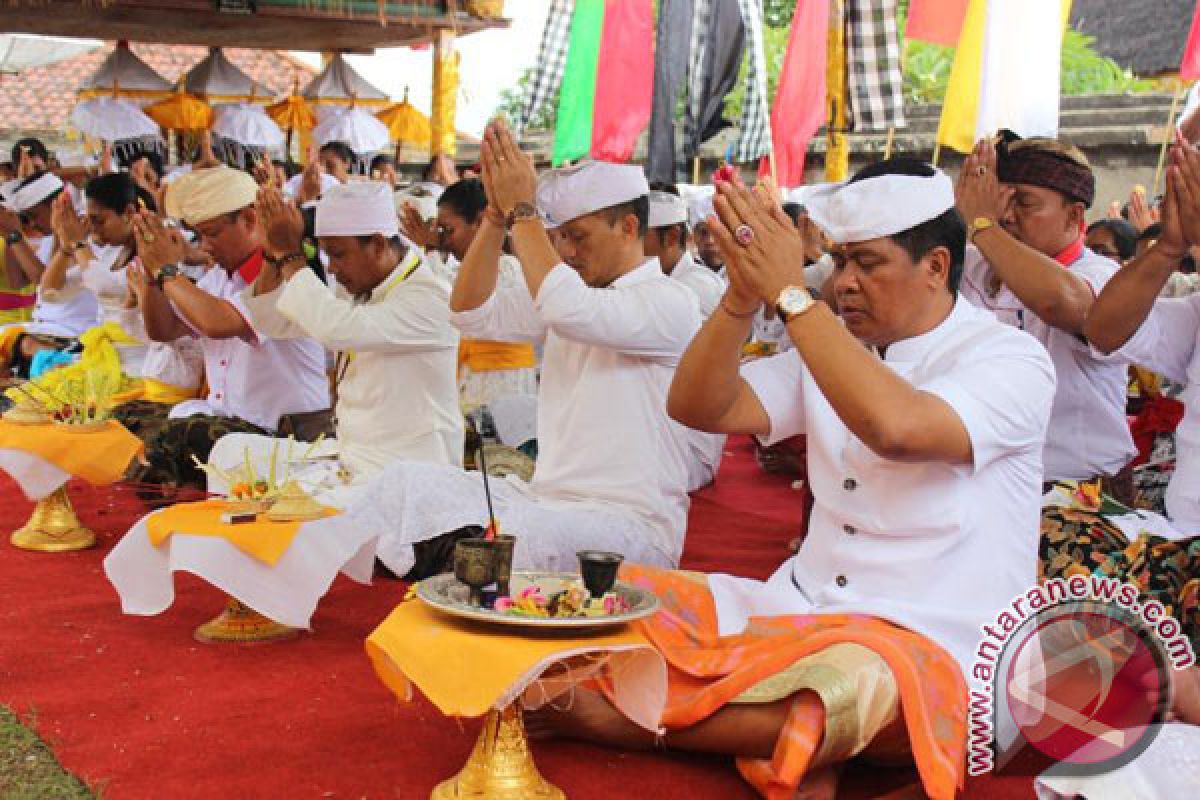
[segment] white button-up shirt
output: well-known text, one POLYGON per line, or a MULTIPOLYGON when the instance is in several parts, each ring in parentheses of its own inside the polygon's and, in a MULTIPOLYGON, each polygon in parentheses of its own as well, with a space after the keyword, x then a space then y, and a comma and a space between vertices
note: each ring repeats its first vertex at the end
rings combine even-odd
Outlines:
MULTIPOLYGON (((1119 473, 1136 453, 1125 412, 1128 380, 1126 359, 1100 357, 1079 337, 1048 325, 1026 308, 1008 288, 1003 286, 994 296, 989 289, 990 267, 977 248, 968 246, 960 294, 976 305, 994 312, 1000 321, 1027 331, 1043 344, 1051 356, 1058 379, 1058 388, 1046 443, 1044 458, 1046 480, 1078 480, 1119 473)), ((1081 257, 1067 268, 1086 281, 1097 296, 1118 268, 1114 262, 1085 248, 1081 257)))
MULTIPOLYGON (((231 303, 247 321, 250 332, 247 339, 237 338, 216 339, 205 337, 196 330, 203 356, 209 392, 204 401, 186 401, 175 406, 170 415, 175 418, 199 414, 237 417, 269 430, 275 430, 281 417, 287 414, 322 410, 330 407, 329 384, 325 369, 325 352, 321 344, 310 338, 283 340, 270 338, 256 329, 241 296, 249 285, 239 271, 230 272, 219 266, 210 269, 196 284, 197 288, 231 303)), ((184 316, 176 309, 177 316, 191 327, 184 316)))
POLYGON ((747 364, 741 372, 770 417, 769 444, 807 433, 808 467, 815 503, 808 533, 798 553, 783 564, 766 583, 720 575, 711 578, 722 634, 741 631, 751 616, 809 613, 865 613, 885 618, 928 636, 955 657, 967 672, 983 626, 1018 596, 1036 585, 1042 472, 1041 455, 1055 388, 1053 366, 1044 349, 1031 337, 999 323, 959 297, 950 316, 931 332, 889 345, 883 363, 922 391, 941 397, 959 416, 971 439, 973 464, 891 462, 873 453, 843 424, 795 350, 747 364))
POLYGON ((1132 361, 1161 374, 1170 380, 1186 386, 1181 398, 1185 405, 1185 414, 1176 431, 1176 466, 1166 494, 1166 508, 1173 524, 1180 532, 1193 533, 1200 531, 1200 293, 1181 298, 1159 299, 1141 327, 1118 353, 1132 361))
POLYGON ((464 425, 459 405, 456 374, 459 333, 449 325, 449 285, 432 271, 413 250, 363 303, 356 304, 340 286, 336 292, 322 283, 310 269, 299 270, 283 287, 255 297, 250 289, 241 296, 256 328, 278 339, 309 336, 340 354, 338 364, 344 371, 337 386, 337 434, 340 459, 356 478, 369 478, 393 460, 414 460, 462 466, 464 425))
POLYGON ((701 264, 697 264, 690 253, 684 252, 670 274, 671 278, 682 283, 694 292, 701 314, 704 318, 710 317, 716 309, 726 288, 726 283, 719 275, 701 264))
POLYGON ((530 488, 537 501, 624 511, 639 516, 655 533, 654 547, 675 564, 680 557, 686 527, 688 438, 685 429, 666 416, 666 397, 677 363, 701 323, 692 290, 663 274, 657 259, 650 259, 606 288, 591 288, 566 264, 558 264, 544 279, 535 302, 526 286, 497 290, 480 308, 450 315, 452 323, 468 336, 484 339, 545 341, 537 416, 539 457, 530 488))

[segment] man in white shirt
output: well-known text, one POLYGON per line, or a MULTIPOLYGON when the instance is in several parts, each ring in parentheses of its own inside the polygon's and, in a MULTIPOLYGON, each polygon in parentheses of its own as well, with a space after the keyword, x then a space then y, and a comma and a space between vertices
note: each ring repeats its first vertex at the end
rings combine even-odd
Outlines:
POLYGON ((310 159, 304 170, 290 178, 285 184, 282 192, 302 206, 316 202, 325 192, 348 181, 350 176, 350 171, 356 160, 355 154, 345 143, 338 141, 325 142, 315 153, 310 152, 310 159))
MULTIPOLYGON (((298 209, 273 189, 261 190, 257 206, 267 232, 267 251, 277 266, 267 264, 255 284, 240 295, 254 328, 277 340, 310 337, 336 353, 336 439, 323 442, 313 456, 332 459, 291 469, 293 476, 327 503, 341 506, 388 464, 400 460, 462 466, 464 429, 456 382, 458 332, 449 325, 449 285, 431 270, 415 247, 402 243, 390 187, 381 182, 364 182, 335 187, 324 195, 316 208, 315 231, 339 285, 336 291, 322 283, 307 265, 302 249, 304 226, 298 209)), ((226 469, 238 466, 248 449, 256 463, 267 464, 278 440, 250 434, 231 434, 217 442, 209 461, 226 469)), ((222 489, 209 481, 210 492, 222 489)))
MULTIPOLYGON (((715 310, 726 288, 724 280, 711 270, 696 263, 687 249, 688 237, 687 206, 675 187, 665 184, 653 184, 649 196, 648 230, 645 241, 646 256, 657 258, 664 273, 692 290, 698 302, 702 318, 707 319, 715 310)), ((692 456, 688 464, 688 492, 694 491, 711 483, 715 477, 727 437, 698 431, 689 431, 692 456)))
POLYGON ((1084 217, 1094 198, 1096 179, 1079 149, 1048 139, 1019 140, 1007 133, 998 146, 986 139, 978 145, 960 173, 957 189, 959 210, 968 225, 969 241, 961 294, 972 303, 994 312, 1001 321, 1028 331, 1046 347, 1055 365, 1058 387, 1044 454, 1045 481, 1100 479, 1105 491, 1128 505, 1133 502, 1131 477, 1127 465, 1136 452, 1125 416, 1128 361, 1121 358, 1104 358, 1093 352, 1082 338, 1083 325, 1094 299, 1119 266, 1084 247, 1084 217))
MULTIPOLYGON (((667 277, 643 251, 648 188, 641 168, 591 162, 547 174, 538 183, 533 167, 501 123, 493 123, 486 134, 483 175, 491 204, 461 266, 451 299, 452 322, 465 335, 484 339, 544 341, 544 356, 538 400, 538 461, 532 481, 493 480, 490 497, 501 531, 516 535, 514 568, 576 570, 578 549, 620 551, 629 560, 670 566, 678 563, 686 525, 687 440, 683 428, 665 416, 666 392, 678 358, 700 323, 691 290, 667 277), (524 286, 496 289, 506 226, 523 271, 524 286), (564 231, 565 264, 546 237, 545 223, 564 231)), ((488 507, 481 475, 429 464, 401 463, 389 466, 341 516, 317 523, 335 531, 342 526, 370 526, 382 533, 377 556, 394 572, 415 577, 447 569, 457 531, 468 525, 488 525, 488 507)))
POLYGON ((241 295, 260 273, 264 258, 255 203, 258 186, 250 175, 226 166, 195 170, 168 185, 165 197, 167 215, 185 223, 196 232, 201 247, 217 262, 195 285, 179 269, 187 248, 181 232, 145 211, 134 222, 140 264, 129 272, 144 318, 147 334, 155 341, 172 341, 189 332, 200 340, 209 392, 205 399, 185 401, 173 407, 168 425, 146 446, 149 466, 136 474, 142 482, 203 487, 204 477, 192 462, 192 456, 204 463, 217 439, 229 432, 274 433, 283 416, 328 410, 330 401, 324 348, 311 338, 273 340, 254 327, 241 295))
MULTIPOLYGON (((830 705, 826 682, 810 672, 807 686, 797 674, 789 685, 814 689, 756 705, 731 705, 746 687, 736 677, 771 667, 774 650, 764 638, 774 616, 793 620, 776 641, 783 648, 812 628, 827 642, 814 658, 854 640, 857 634, 885 619, 888 639, 925 639, 919 674, 933 676, 934 665, 968 676, 983 624, 1036 583, 1042 445, 1054 393, 1053 365, 1040 344, 964 301, 957 292, 965 239, 949 177, 920 162, 896 159, 868 167, 845 184, 830 187, 809 199, 809 211, 838 246, 834 284, 841 318, 804 289, 804 242, 777 204, 774 192, 722 185, 713 224, 725 255, 732 283, 718 310, 689 346, 671 387, 669 411, 677 420, 708 430, 756 435, 772 442, 805 432, 816 507, 802 548, 765 583, 721 574, 707 576, 708 593, 692 588, 681 593, 715 605, 715 615, 674 599, 673 584, 695 586, 695 578, 639 568, 626 578, 654 588, 672 612, 644 624, 652 642, 659 625, 684 626, 694 647, 713 649, 707 673, 691 672, 688 692, 672 692, 690 653, 663 652, 671 664, 669 696, 681 698, 666 714, 689 722, 666 733, 666 745, 752 757, 758 767, 784 746, 779 734, 820 747, 809 765, 849 759, 901 717, 891 670, 872 650, 875 667, 849 667, 838 702, 830 705), (774 303, 796 349, 743 366, 739 356, 756 308, 774 303), (838 731, 846 723, 862 729, 850 744, 838 731), (694 713, 686 696, 704 702, 694 713)), ((654 735, 636 729, 607 701, 583 689, 553 727, 559 732, 629 746, 653 746, 654 735)), ((962 682, 949 685, 940 705, 966 707, 962 682)), ((777 792, 799 779, 767 770, 777 792)), ((965 732, 965 713, 955 721, 965 732)))

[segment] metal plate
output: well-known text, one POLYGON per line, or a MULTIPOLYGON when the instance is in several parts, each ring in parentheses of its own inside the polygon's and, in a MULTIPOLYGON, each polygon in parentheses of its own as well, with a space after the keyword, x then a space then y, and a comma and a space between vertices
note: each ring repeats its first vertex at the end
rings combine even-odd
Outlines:
MULTIPOLYGON (((630 610, 623 614, 600 617, 535 618, 504 614, 488 609, 471 607, 468 603, 468 587, 458 582, 453 574, 443 574, 422 581, 416 586, 417 597, 428 605, 442 612, 461 618, 513 627, 542 630, 575 630, 614 627, 649 616, 659 609, 659 600, 652 592, 618 581, 614 589, 630 605, 630 610)), ((548 595, 559 592, 580 579, 577 573, 513 572, 511 580, 511 592, 515 594, 535 583, 548 595)))

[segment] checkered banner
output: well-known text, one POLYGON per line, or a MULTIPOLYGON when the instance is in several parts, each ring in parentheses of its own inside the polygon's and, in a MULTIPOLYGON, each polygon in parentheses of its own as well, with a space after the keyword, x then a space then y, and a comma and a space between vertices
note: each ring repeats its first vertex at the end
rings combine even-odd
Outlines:
POLYGON ((896 0, 846 0, 846 58, 847 62, 848 128, 860 131, 876 131, 906 127, 903 100, 903 78, 901 68, 901 52, 896 24, 896 0))
POLYGON ((763 11, 762 0, 738 0, 747 40, 748 68, 741 118, 739 124, 739 136, 733 148, 733 161, 737 163, 755 162, 771 151, 771 138, 767 76, 763 23, 763 11))
POLYGON ((552 0, 547 16, 537 62, 537 69, 533 76, 525 106, 515 127, 519 132, 538 114, 541 109, 559 91, 565 68, 570 40, 570 28, 576 0, 552 0))

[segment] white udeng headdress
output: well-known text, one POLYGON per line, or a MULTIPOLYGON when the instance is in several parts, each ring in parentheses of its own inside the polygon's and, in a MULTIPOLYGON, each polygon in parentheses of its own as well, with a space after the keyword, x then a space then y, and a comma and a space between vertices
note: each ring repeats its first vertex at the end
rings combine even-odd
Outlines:
POLYGON ((861 242, 901 233, 937 217, 955 207, 954 185, 944 172, 935 169, 935 174, 928 177, 888 174, 861 180, 827 185, 806 194, 804 201, 809 217, 836 243, 861 242))

